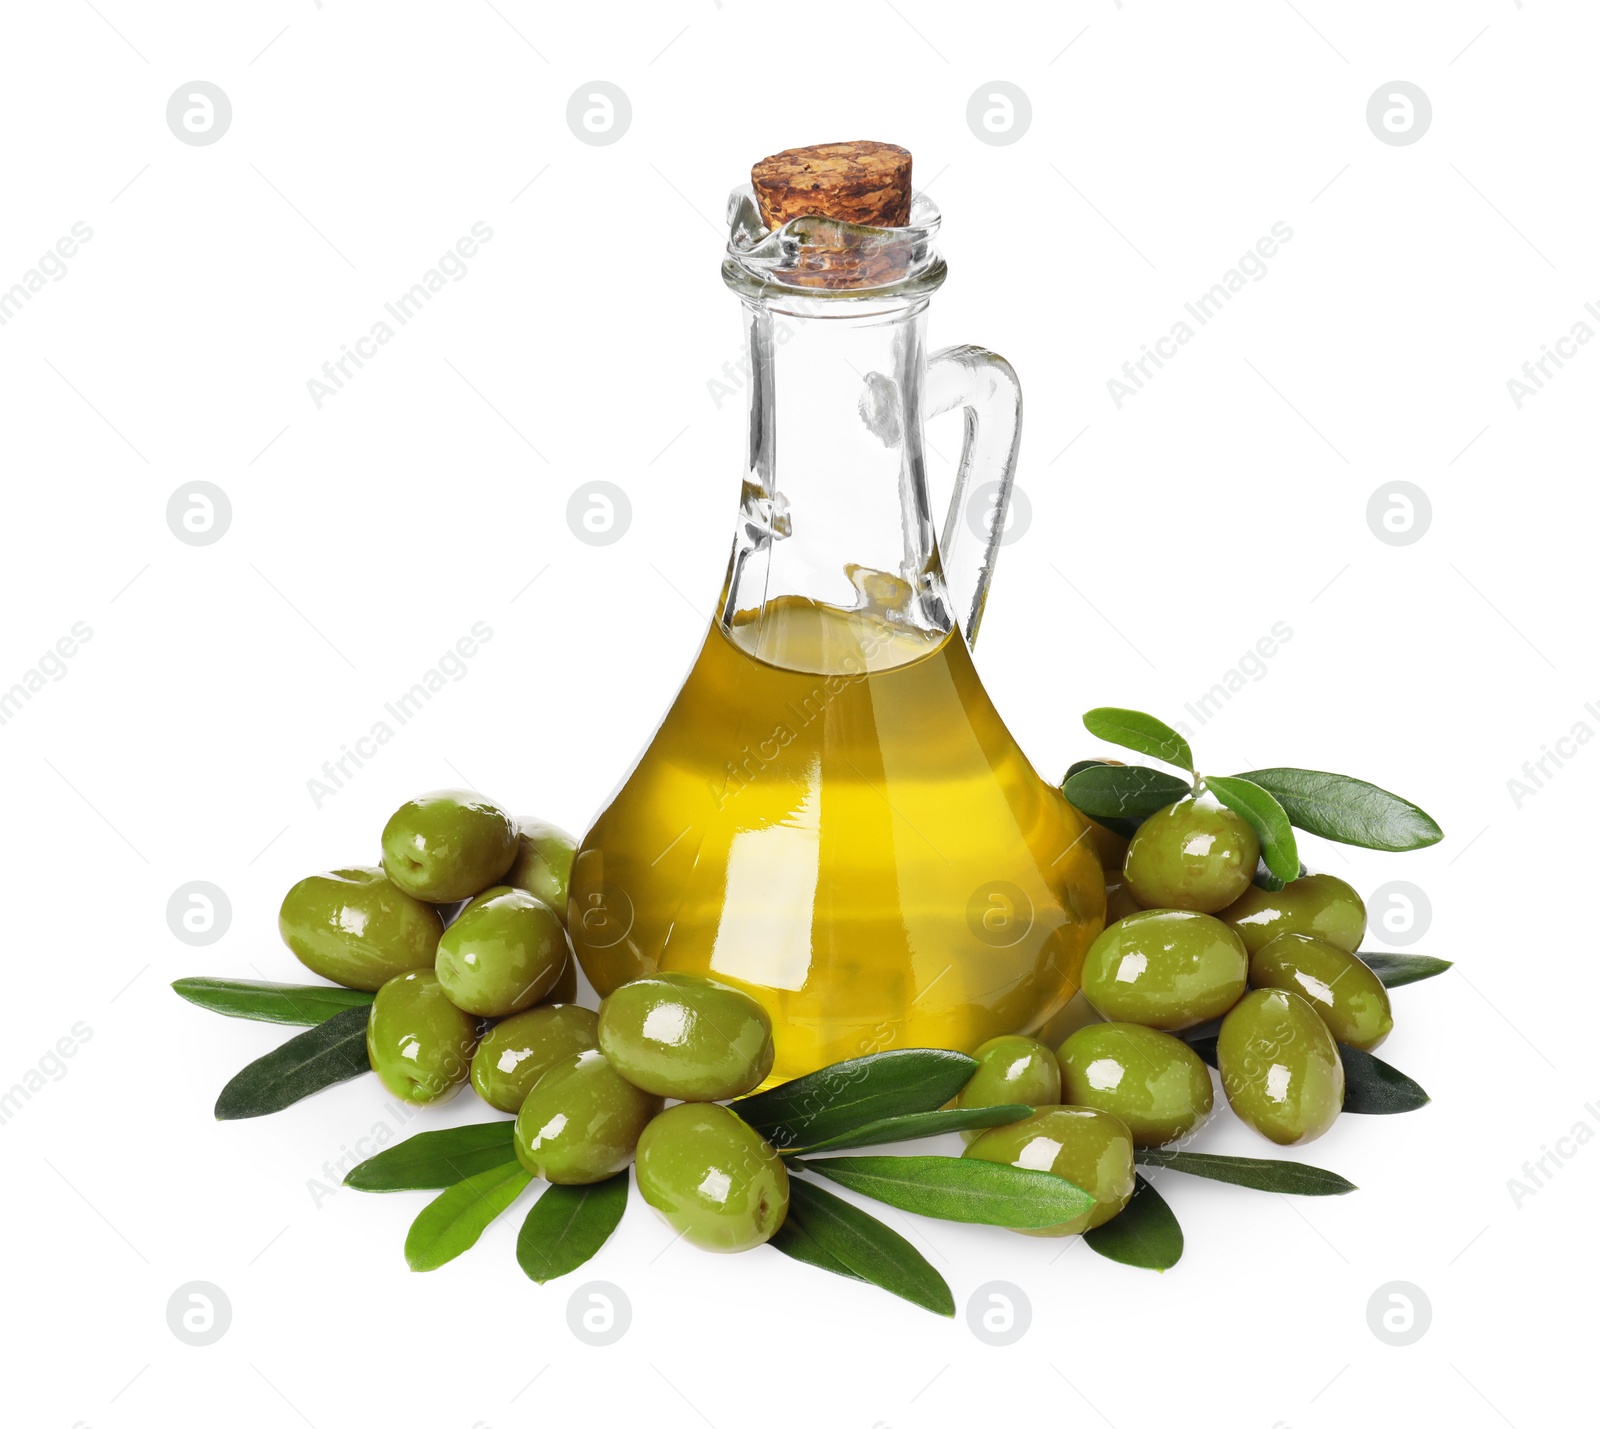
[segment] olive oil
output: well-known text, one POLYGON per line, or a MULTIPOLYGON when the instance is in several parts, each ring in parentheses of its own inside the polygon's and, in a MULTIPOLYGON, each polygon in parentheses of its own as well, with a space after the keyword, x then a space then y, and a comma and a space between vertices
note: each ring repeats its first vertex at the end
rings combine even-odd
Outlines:
POLYGON ((787 594, 712 625, 689 676, 653 740, 583 841, 572 877, 569 924, 585 972, 600 994, 657 969, 709 974, 752 993, 772 1015, 777 1051, 769 1085, 836 1061, 893 1047, 936 1046, 970 1050, 994 1035, 1036 1029, 1071 998, 1088 944, 1102 927, 1105 886, 1080 816, 1030 766, 985 695, 960 632, 923 631, 884 604, 849 611, 787 594))

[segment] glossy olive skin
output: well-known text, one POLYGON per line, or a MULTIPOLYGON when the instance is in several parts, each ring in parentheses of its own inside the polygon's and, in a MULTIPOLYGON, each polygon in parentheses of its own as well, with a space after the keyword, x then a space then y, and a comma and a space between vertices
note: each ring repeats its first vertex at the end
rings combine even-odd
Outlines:
POLYGON ((1291 933, 1275 938, 1252 957, 1249 976, 1252 988, 1281 988, 1298 994, 1311 1004, 1338 1042, 1372 1052, 1392 1032, 1393 1022, 1388 992, 1374 972, 1357 957, 1317 938, 1291 933))
POLYGON ((1318 1138, 1333 1124, 1343 1106, 1344 1074, 1334 1039, 1311 1004, 1294 992, 1263 988, 1247 994, 1221 1024, 1217 1052, 1223 1087, 1233 1111, 1244 1121, 1277 1145, 1300 1145, 1318 1138))
POLYGON ((640 1090, 617 1073, 599 1050, 584 1050, 550 1067, 536 1082, 519 1109, 514 1134, 515 1152, 523 1168, 557 1184, 588 1184, 609 1177, 630 1164, 639 1137, 662 1106, 662 1099, 640 1090))
POLYGON ((1091 1107, 1115 1115, 1128 1129, 1137 1148, 1160 1147, 1190 1134, 1209 1117, 1215 1100, 1209 1069, 1190 1046, 1170 1034, 1130 1023, 1107 1023, 1084 1027, 1067 1039, 1058 1050, 1063 1099, 1071 1104, 1091 1107))
POLYGON ((516 852, 511 866, 500 879, 502 883, 527 891, 551 907, 565 923, 571 873, 578 845, 572 835, 555 825, 527 816, 518 816, 514 821, 518 831, 516 852))
POLYGON ((1142 911, 1126 917, 1099 935, 1087 954, 1082 975, 1082 991, 1097 1011, 1108 1020, 1130 1022, 1171 1032, 1199 1025, 1228 1011, 1245 991, 1249 959, 1237 934, 1216 919, 1197 912, 1163 909, 1142 911))
POLYGON ((967 1147, 963 1156, 1031 1169, 1050 1171, 1095 1196, 1095 1205, 1071 1220, 1049 1227, 1020 1230, 1021 1234, 1051 1237, 1078 1234, 1104 1223, 1123 1209, 1135 1190, 1133 1143, 1128 1130, 1116 1117, 1091 1108, 1068 1106, 1039 1107, 1031 1117, 986 1131, 967 1147))
POLYGON ((546 1004, 514 1015, 496 1024, 481 1038, 471 1064, 471 1083, 481 1099, 499 1110, 516 1113, 541 1075, 556 1063, 568 1061, 581 1052, 598 1048, 596 1013, 575 1004, 546 1004))
POLYGON ((385 1088, 406 1102, 423 1105, 441 1102, 455 1095, 468 1078, 478 1034, 478 1019, 456 1007, 445 995, 434 971, 426 970, 405 973, 387 982, 378 990, 369 1018, 367 1033, 368 1060, 385 1088))
POLYGON ((313 973, 347 987, 373 992, 402 972, 432 967, 443 926, 439 913, 431 906, 410 896, 390 881, 381 868, 351 867, 303 878, 289 890, 280 908, 279 929, 284 942, 313 973))
POLYGON ((571 955, 563 925, 550 908, 527 891, 499 885, 474 898, 440 938, 435 968, 448 997, 464 1010, 485 1017, 503 1017, 535 1005, 553 989, 571 955))
POLYGON ((1238 932, 1252 955, 1281 934, 1295 933, 1313 936, 1348 953, 1356 953, 1366 930, 1366 908, 1356 889, 1343 880, 1328 874, 1313 874, 1294 880, 1276 892, 1252 886, 1218 916, 1238 932))
POLYGON ((774 1053, 770 1016, 760 1004, 740 990, 693 973, 662 972, 621 985, 600 1003, 598 1043, 616 1070, 644 1091, 688 1101, 717 1101, 740 1095, 757 1087, 772 1068, 774 1053))
MULTIPOLYGON (((1009 1104, 1019 1104, 1035 1107, 1060 1104, 1061 1100, 1060 1071, 1055 1058, 1047 1046, 1030 1037, 1011 1035, 991 1039, 978 1047, 972 1054, 979 1064, 971 1078, 954 1100, 954 1106, 962 1108, 978 1108, 1009 1104)), ((962 1133, 968 1141, 976 1138, 981 1129, 962 1133)))
POLYGON ((783 1224, 789 1204, 788 1173, 778 1152, 733 1112, 718 1104, 683 1102, 662 1112, 650 1122, 637 1142, 636 1175, 640 1194, 682 1238, 701 1249, 717 1252, 739 1252, 766 1243, 783 1224))
POLYGON ((413 896, 433 903, 447 903, 474 896, 497 883, 508 869, 517 853, 517 832, 511 817, 499 806, 475 794, 462 791, 437 791, 406 802, 390 817, 382 833, 383 865, 393 882, 413 896))
POLYGON ((1123 870, 1129 892, 1145 908, 1181 909, 1211 914, 1229 906, 1251 885, 1259 855, 1259 840, 1249 823, 1208 794, 1186 796, 1147 818, 1131 839, 1123 870))

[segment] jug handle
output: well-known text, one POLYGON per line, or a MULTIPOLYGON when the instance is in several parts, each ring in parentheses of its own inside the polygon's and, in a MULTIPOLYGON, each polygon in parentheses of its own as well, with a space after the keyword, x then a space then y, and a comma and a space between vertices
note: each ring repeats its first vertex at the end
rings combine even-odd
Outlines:
POLYGON ((960 345, 937 351, 927 362, 923 415, 930 418, 961 408, 965 417, 965 436, 946 519, 939 541, 940 558, 953 605, 969 647, 975 643, 998 553, 1004 537, 1020 441, 1022 410, 1020 386, 1012 366, 997 354, 976 346, 960 345), (993 496, 981 506, 975 505, 980 493, 993 496))

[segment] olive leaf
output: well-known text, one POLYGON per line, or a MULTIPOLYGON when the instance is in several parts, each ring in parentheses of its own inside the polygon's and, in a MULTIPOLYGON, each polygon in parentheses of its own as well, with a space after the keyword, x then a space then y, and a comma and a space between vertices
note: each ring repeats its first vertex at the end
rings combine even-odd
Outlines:
POLYGON ((804 1181, 791 1178, 789 1212, 784 1225, 768 1244, 797 1260, 871 1283, 932 1312, 953 1318, 955 1306, 947 1283, 915 1247, 887 1226, 845 1200, 804 1181))
POLYGON ((213 1110, 217 1120, 252 1118, 278 1111, 314 1093, 371 1070, 366 1047, 366 1030, 370 1012, 364 1005, 343 1010, 246 1066, 225 1085, 213 1110))
POLYGON ((1144 819, 1191 792, 1190 783, 1145 766, 1101 764, 1082 769, 1068 777, 1062 786, 1065 797, 1079 811, 1098 821, 1113 819, 1144 819))
POLYGON ((1187 770, 1192 774, 1194 770, 1192 752, 1185 738, 1161 720, 1140 711, 1113 707, 1100 707, 1084 713, 1083 722, 1090 733, 1101 739, 1187 770))
POLYGON ((1063 782, 1085 769, 1096 768, 1115 767, 1110 760, 1098 758, 1091 758, 1077 761, 1070 765, 1063 777, 1063 782))
POLYGON ((513 1203, 534 1178, 514 1160, 488 1168, 449 1187, 426 1206, 412 1224, 405 1243, 406 1261, 413 1271, 433 1271, 474 1246, 487 1226, 513 1203))
POLYGON ((226 1016, 289 1025, 316 1026, 348 1008, 371 1006, 375 993, 328 985, 299 985, 262 981, 193 977, 176 980, 171 986, 179 996, 200 1007, 226 1016))
POLYGON ((814 1145, 887 1118, 935 1110, 950 1100, 967 1083, 978 1064, 970 1056, 941 1049, 896 1049, 836 1063, 764 1092, 729 1103, 731 1109, 778 1149, 814 1145))
POLYGON ((1328 772, 1291 768, 1274 768, 1246 772, 1239 777, 1260 786, 1276 798, 1295 826, 1333 841, 1384 851, 1406 851, 1437 844, 1444 836, 1442 829, 1427 813, 1411 802, 1362 780, 1328 772))
POLYGON ((1273 876, 1285 883, 1298 877, 1301 867, 1293 830, 1287 814, 1274 797, 1259 786, 1241 777, 1207 776, 1204 784, 1223 804, 1242 816, 1257 834, 1262 858, 1273 876))
MULTIPOLYGON (((794 1208, 791 1194, 791 1208, 784 1222, 768 1242, 773 1248, 798 1261, 846 1278, 862 1281, 866 1279, 852 1270, 823 1247, 821 1243, 802 1225, 801 1216, 794 1208)), ((791 1182, 791 1191, 796 1183, 791 1182)))
MULTIPOLYGON (((1131 839, 1142 821, 1135 818, 1125 818, 1110 816, 1102 816, 1093 821, 1098 824, 1125 839, 1131 839)), ((1064 792, 1067 781, 1085 769, 1115 767, 1109 761, 1101 759, 1075 761, 1068 769, 1061 782, 1061 787, 1064 792)))
POLYGON ((625 1170, 602 1181, 586 1185, 551 1185, 532 1206, 518 1234, 517 1261, 529 1278, 541 1284, 571 1272, 592 1258, 615 1230, 627 1205, 629 1173, 625 1170))
POLYGON ((889 1156, 834 1157, 807 1161, 803 1169, 906 1211, 941 1219, 1016 1228, 1038 1228, 1055 1225, 1081 1215, 1095 1203, 1092 1195, 1051 1172, 955 1156, 889 1156))
POLYGON ((1338 1049, 1345 1073, 1345 1095, 1343 1109, 1346 1113, 1369 1114, 1400 1114, 1418 1109, 1430 1102, 1430 1097, 1419 1084, 1402 1072, 1368 1052, 1340 1044, 1338 1049))
POLYGON ((1018 1103, 976 1108, 949 1108, 884 1118, 805 1146, 784 1148, 784 1155, 876 1145, 934 1136, 942 1133, 993 1127, 1011 1123, 1032 1114, 1033 1108, 1018 1103))
POLYGON ((368 1192, 388 1192, 404 1190, 444 1189, 487 1169, 516 1162, 513 1140, 514 1120, 499 1120, 446 1129, 420 1132, 356 1165, 344 1178, 344 1186, 368 1192))
POLYGON ((1098 1254, 1123 1264, 1163 1271, 1175 1265, 1181 1257, 1184 1245, 1182 1231, 1170 1207, 1150 1183, 1136 1175, 1135 1192, 1126 1207, 1112 1219, 1084 1233, 1084 1242, 1098 1254))
MULTIPOLYGON (((1254 885, 1268 891, 1276 892, 1286 886, 1287 881, 1274 874, 1264 860, 1258 859, 1257 868, 1252 880, 1254 885)), ((1308 873, 1308 867, 1301 860, 1296 877, 1305 877, 1308 873)))
POLYGON ((1364 952, 1357 955, 1377 976, 1386 988, 1395 988, 1436 976, 1453 966, 1453 962, 1425 955, 1396 953, 1364 952))
POLYGON ((1157 1149, 1135 1150, 1135 1161, 1142 1165, 1165 1168, 1205 1178, 1258 1190, 1309 1196, 1341 1195, 1357 1189, 1354 1184, 1336 1173, 1298 1162, 1157 1149))

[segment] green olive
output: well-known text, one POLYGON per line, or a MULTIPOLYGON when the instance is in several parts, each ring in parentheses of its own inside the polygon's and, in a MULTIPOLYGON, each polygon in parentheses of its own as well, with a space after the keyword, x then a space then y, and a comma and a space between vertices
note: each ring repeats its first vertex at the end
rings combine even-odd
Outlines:
MULTIPOLYGON (((972 1053, 979 1065, 953 1104, 961 1108, 980 1108, 1011 1104, 1020 1104, 1034 1107, 1059 1104, 1061 1100, 1060 1072, 1055 1058, 1047 1046, 1027 1036, 1010 1035, 989 1039, 972 1053)), ((976 1130, 962 1133, 970 1141, 980 1133, 976 1130)))
POLYGON ((661 972, 621 985, 600 1003, 598 1043, 617 1071, 642 1090, 687 1101, 717 1101, 737 1096, 756 1088, 771 1070, 774 1056, 771 1022, 766 1009, 740 990, 697 974, 661 972))
POLYGON ((1158 1147, 1188 1135, 1206 1120, 1213 1107, 1213 1088, 1208 1068, 1189 1045, 1167 1033, 1130 1023, 1112 1022, 1084 1027, 1067 1039, 1058 1051, 1063 1097, 1071 1103, 1111 1113, 1127 1126, 1136 1147, 1158 1147))
POLYGON ((1129 893, 1145 908, 1168 908, 1210 913, 1228 907, 1251 885, 1259 855, 1259 840, 1249 822, 1208 794, 1188 795, 1150 816, 1133 835, 1123 868, 1129 893))
POLYGON ((1298 994, 1312 1005, 1338 1042, 1371 1052, 1386 1039, 1393 1027, 1389 996, 1375 973, 1357 957, 1317 938, 1288 932, 1272 940, 1252 956, 1249 976, 1252 987, 1284 989, 1298 994))
POLYGON ((500 882, 525 890, 550 906, 565 923, 571 872, 578 845, 571 835, 557 826, 531 817, 519 816, 514 820, 518 831, 516 856, 500 882))
POLYGON ((1123 1209, 1135 1190, 1133 1143, 1127 1127, 1115 1116, 1091 1108, 1068 1106, 1038 1108, 1030 1118, 987 1130, 967 1147, 963 1156, 1054 1173, 1092 1195, 1096 1203, 1077 1217, 1050 1227, 1021 1230, 1022 1234, 1041 1236, 1075 1235, 1104 1223, 1123 1209))
POLYGON ((368 1020, 367 1043, 369 1062, 383 1084, 393 1095, 417 1105, 444 1101, 455 1095, 468 1078, 477 1037, 477 1019, 456 1007, 445 994, 433 970, 407 972, 386 982, 377 992, 368 1020))
POLYGON ((641 1195, 683 1239, 704 1250, 736 1253, 768 1242, 785 1221, 789 1197, 787 1169, 777 1151, 735 1113, 720 1104, 685 1102, 661 1112, 647 1125, 637 1145, 636 1176, 641 1195))
POLYGON ((1218 915, 1238 932, 1252 955, 1282 933, 1298 933, 1315 937, 1348 953, 1356 953, 1366 930, 1365 904, 1350 884, 1329 874, 1312 874, 1295 880, 1275 892, 1252 886, 1218 915))
POLYGON ((597 1017, 593 1011, 574 1004, 542 1005, 514 1015, 496 1024, 483 1036, 471 1061, 471 1082, 481 1099, 502 1111, 516 1113, 534 1084, 548 1068, 598 1046, 596 1035, 597 1017))
POLYGON ((527 1094, 518 1112, 514 1135, 515 1152, 524 1169, 557 1184, 590 1184, 607 1178, 628 1166, 641 1133, 663 1105, 660 1097, 647 1094, 619 1075, 599 1050, 584 1050, 548 1068, 527 1094))
POLYGON ((382 833, 383 865, 392 880, 407 893, 433 903, 448 903, 471 897, 497 883, 510 866, 517 853, 517 830, 509 815, 497 805, 470 792, 442 791, 418 797, 401 806, 389 819, 382 833))
POLYGON ((438 945, 436 971, 447 994, 462 1010, 486 1017, 503 1017, 535 1005, 553 989, 570 957, 564 926, 546 904, 522 890, 500 885, 477 896, 443 934, 438 945))
POLYGON ((344 986, 373 992, 401 972, 432 967, 443 924, 438 911, 393 884, 381 868, 351 867, 302 879, 289 890, 280 908, 279 926, 282 939, 309 970, 344 986))
POLYGON ((1277 989, 1261 989, 1249 992, 1223 1021, 1216 1050, 1223 1087, 1231 1108, 1244 1121, 1278 1145, 1299 1145, 1315 1139, 1331 1126, 1342 1108, 1345 1084, 1343 1067, 1334 1039, 1312 1005, 1296 993, 1277 989))
POLYGON ((1082 974, 1082 991, 1104 1018, 1173 1031, 1199 1025, 1228 1011, 1245 991, 1248 959, 1237 933, 1216 919, 1198 912, 1158 909, 1131 914, 1103 932, 1089 948, 1082 974))

